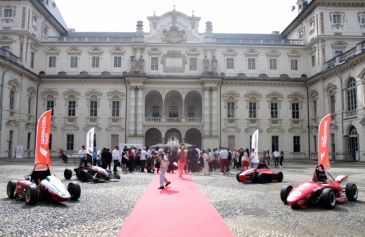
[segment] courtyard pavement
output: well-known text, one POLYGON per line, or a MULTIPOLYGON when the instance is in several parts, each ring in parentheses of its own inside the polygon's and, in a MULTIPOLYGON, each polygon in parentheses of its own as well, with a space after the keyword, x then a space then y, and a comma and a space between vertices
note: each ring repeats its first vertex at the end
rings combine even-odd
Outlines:
MULTIPOLYGON (((237 182, 235 176, 236 170, 231 170, 231 176, 223 176, 220 172, 215 172, 211 175, 193 174, 192 177, 198 185, 200 189, 220 214, 228 226, 236 236, 360 236, 365 236, 365 162, 333 162, 330 172, 333 176, 344 174, 349 176, 349 181, 357 184, 359 191, 359 201, 337 206, 332 210, 327 210, 320 207, 314 207, 303 210, 294 210, 280 202, 280 189, 285 184, 295 184, 311 179, 315 165, 315 161, 285 161, 283 169, 284 177, 283 183, 265 184, 243 184, 237 182)), ((105 183, 81 183, 82 192, 79 201, 62 204, 40 202, 34 206, 26 206, 24 201, 7 199, 6 186, 8 181, 14 179, 21 179, 32 170, 32 160, 26 160, 0 160, 0 236, 116 236, 121 228, 125 219, 130 213, 152 179, 153 175, 145 173, 135 172, 131 174, 122 174, 121 180, 105 183)), ((70 182, 63 179, 63 172, 66 167, 70 168, 74 166, 72 162, 65 164, 55 161, 51 171, 66 184, 70 182)), ((162 229, 161 236, 171 236, 171 232, 165 234, 162 229)), ((141 228, 143 228, 143 223, 149 220, 141 220, 141 228)), ((157 213, 150 218, 159 218, 157 213)), ((156 192, 158 186, 156 182, 156 192)))

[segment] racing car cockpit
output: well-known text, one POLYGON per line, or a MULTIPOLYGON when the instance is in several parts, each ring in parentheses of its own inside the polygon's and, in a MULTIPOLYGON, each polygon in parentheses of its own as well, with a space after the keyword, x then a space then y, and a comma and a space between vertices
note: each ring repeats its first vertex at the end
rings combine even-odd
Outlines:
POLYGON ((46 177, 51 175, 50 169, 49 168, 47 164, 47 166, 43 166, 40 168, 36 166, 43 163, 39 163, 35 165, 33 170, 30 176, 30 181, 33 182, 38 185, 42 180, 46 178, 46 177))
POLYGON ((313 177, 313 182, 327 183, 328 178, 325 169, 321 163, 320 165, 316 166, 313 177))

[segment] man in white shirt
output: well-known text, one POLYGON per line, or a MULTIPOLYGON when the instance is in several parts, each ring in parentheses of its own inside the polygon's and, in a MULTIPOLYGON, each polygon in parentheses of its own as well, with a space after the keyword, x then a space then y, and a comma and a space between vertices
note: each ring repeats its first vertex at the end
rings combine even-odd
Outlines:
POLYGON ((146 166, 147 156, 148 155, 145 147, 143 147, 141 151, 140 164, 141 172, 144 172, 145 166, 146 166))
POLYGON ((119 146, 115 146, 115 149, 113 149, 112 154, 112 158, 114 165, 114 167, 113 172, 116 173, 117 173, 117 167, 121 165, 120 164, 121 155, 119 151, 119 146))
POLYGON ((279 158, 280 154, 276 149, 273 153, 274 161, 275 163, 275 167, 278 167, 279 163, 279 158))
POLYGON ((223 175, 226 175, 229 167, 228 152, 229 151, 225 148, 222 148, 219 154, 219 157, 222 169, 223 175))
POLYGON ((86 168, 87 164, 87 155, 86 148, 83 144, 82 147, 82 148, 83 149, 79 150, 78 154, 80 157, 80 164, 79 164, 81 167, 82 163, 86 168))

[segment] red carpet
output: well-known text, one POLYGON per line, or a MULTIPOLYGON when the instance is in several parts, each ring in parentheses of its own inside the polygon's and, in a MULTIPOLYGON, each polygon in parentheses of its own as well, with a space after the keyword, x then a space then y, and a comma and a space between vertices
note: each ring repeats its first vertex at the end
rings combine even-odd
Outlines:
POLYGON ((219 214, 204 195, 200 191, 196 183, 192 180, 190 176, 185 175, 183 179, 178 179, 177 174, 173 175, 167 174, 166 177, 171 181, 171 185, 167 188, 163 190, 159 190, 159 176, 156 175, 140 199, 130 215, 128 216, 117 237, 162 237, 166 236, 170 237, 192 237, 197 236, 201 237, 205 236, 214 237, 233 237, 233 234, 219 214))

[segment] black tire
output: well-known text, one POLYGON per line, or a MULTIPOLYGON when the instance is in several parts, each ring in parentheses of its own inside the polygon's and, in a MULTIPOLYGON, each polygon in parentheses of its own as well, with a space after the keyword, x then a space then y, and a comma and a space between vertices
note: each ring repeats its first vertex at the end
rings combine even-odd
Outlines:
POLYGON ((257 182, 260 183, 266 183, 267 181, 267 176, 266 175, 262 173, 258 173, 257 176, 257 182))
POLYGON ((75 182, 71 182, 69 183, 67 188, 69 193, 70 193, 71 197, 70 199, 73 200, 78 200, 81 194, 81 189, 79 183, 75 182))
POLYGON ((278 182, 282 182, 283 178, 283 174, 284 173, 280 172, 276 174, 276 177, 278 182))
POLYGON ((92 179, 92 178, 88 172, 87 170, 82 170, 79 175, 79 177, 80 181, 85 182, 87 182, 92 179))
POLYGON ((289 194, 293 188, 293 186, 291 185, 286 185, 282 187, 281 190, 280 195, 281 199, 284 204, 287 204, 287 198, 289 194))
POLYGON ((72 170, 68 169, 65 169, 64 172, 64 177, 66 180, 70 180, 72 176, 72 170))
POLYGON ((347 183, 346 186, 345 190, 346 192, 346 196, 349 201, 356 201, 358 196, 358 190, 356 184, 351 183, 347 183))
POLYGON ((325 208, 329 209, 333 209, 336 205, 336 195, 334 190, 329 188, 325 188, 322 193, 320 197, 320 202, 325 208))
POLYGON ((15 192, 17 181, 12 180, 8 182, 7 187, 7 194, 8 198, 14 198, 15 196, 15 192))
POLYGON ((258 179, 258 173, 253 173, 251 176, 251 181, 252 183, 256 183, 259 182, 258 179))
POLYGON ((31 185, 27 187, 26 186, 25 193, 25 201, 27 205, 33 205, 37 203, 39 199, 39 193, 37 187, 35 185, 31 185))

